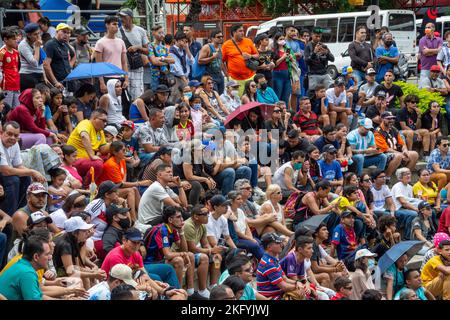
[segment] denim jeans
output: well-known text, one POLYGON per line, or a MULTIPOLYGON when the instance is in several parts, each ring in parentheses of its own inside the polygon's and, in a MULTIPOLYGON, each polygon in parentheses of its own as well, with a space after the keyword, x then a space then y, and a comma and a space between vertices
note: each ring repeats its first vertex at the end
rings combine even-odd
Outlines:
POLYGON ((1 203, 0 208, 10 216, 11 216, 15 213, 17 209, 26 205, 26 191, 28 187, 31 183, 31 177, 5 176, 0 174, 0 180, 4 188, 5 196, 5 200, 1 203))
POLYGON ((382 153, 377 155, 371 156, 365 156, 362 154, 354 154, 352 158, 355 163, 356 163, 357 169, 357 176, 361 176, 363 172, 363 168, 370 167, 368 166, 376 165, 378 169, 383 170, 384 170, 386 166, 387 158, 386 154, 382 153))
POLYGON ((278 98, 286 103, 286 106, 289 106, 290 96, 292 90, 290 78, 288 70, 277 70, 279 71, 274 70, 273 73, 273 89, 275 92, 278 98))
POLYGON ((150 264, 145 264, 144 267, 149 274, 151 279, 164 282, 179 289, 180 288, 180 284, 177 277, 175 270, 172 265, 163 263, 154 263, 150 264))
POLYGON ((264 254, 264 251, 261 246, 260 242, 256 243, 252 241, 244 239, 238 239, 236 246, 241 249, 245 249, 246 251, 250 253, 256 258, 257 258, 259 261, 264 254))
POLYGON ((216 90, 219 94, 219 95, 223 94, 225 88, 224 77, 222 74, 217 74, 219 75, 212 75, 213 81, 215 82, 214 85, 214 90, 216 90))
POLYGON ((359 70, 355 70, 354 68, 353 73, 353 74, 356 79, 358 83, 358 89, 359 89, 365 79, 365 73, 359 70))
POLYGON ((250 160, 248 166, 250 167, 251 171, 251 177, 250 181, 251 185, 253 188, 257 187, 258 183, 258 165, 256 160, 250 160))
MULTIPOLYGON (((300 76, 300 83, 301 93, 301 97, 305 96, 307 95, 307 91, 305 86, 304 85, 304 80, 307 75, 308 74, 302 73, 300 76)), ((298 106, 298 102, 297 100, 297 104, 298 106)))
POLYGON ((401 208, 395 212, 395 216, 397 220, 397 228, 399 229, 404 228, 404 239, 409 241, 410 237, 412 228, 412 222, 417 215, 417 212, 416 212, 412 210, 401 208))
POLYGON ((419 80, 423 78, 421 77, 425 77, 425 78, 430 76, 430 70, 423 70, 423 68, 420 72, 420 78, 419 80))
POLYGON ((7 247, 7 237, 4 233, 0 232, 0 269, 2 269, 4 264, 3 263, 5 260, 5 255, 7 247))
POLYGON ((239 179, 246 179, 250 180, 252 173, 251 169, 247 166, 242 166, 235 170, 235 169, 231 168, 227 168, 215 176, 214 179, 220 186, 222 190, 222 195, 227 195, 230 191, 234 190, 234 182, 239 179))

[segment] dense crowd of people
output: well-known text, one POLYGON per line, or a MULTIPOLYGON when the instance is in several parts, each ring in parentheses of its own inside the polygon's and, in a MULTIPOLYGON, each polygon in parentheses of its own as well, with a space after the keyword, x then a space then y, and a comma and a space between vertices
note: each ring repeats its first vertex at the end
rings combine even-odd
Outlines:
MULTIPOLYGON (((344 300, 421 300, 450 299, 450 152, 441 110, 450 108, 432 100, 424 113, 418 108, 419 96, 405 95, 395 82, 400 52, 386 26, 376 31, 376 38, 370 39, 366 26, 357 26, 355 40, 348 46, 351 62, 334 81, 327 72, 327 64, 335 57, 321 40, 323 29, 274 28, 249 40, 242 25, 233 25, 226 42, 222 30, 214 30, 203 45, 196 40, 194 27, 187 25, 171 36, 160 26, 153 27, 151 35, 134 23, 132 10, 126 8, 105 18, 106 34, 93 45, 89 44, 90 32, 82 26, 75 29, 61 22, 51 33, 48 17, 0 30, 4 45, 0 50, 1 87, 0 98, 0 299, 17 300, 86 299, 93 300, 202 300, 344 300), (97 78, 66 81, 67 76, 81 63, 108 62, 126 72, 124 76, 105 75, 97 78), (406 268, 411 257, 404 252, 378 275, 386 252, 397 248, 406 240, 416 240, 420 248, 414 252, 422 264, 420 269, 406 268), (418 161, 427 163, 418 171, 418 161)), ((420 88, 447 97, 450 92, 450 49, 434 31, 434 25, 429 23, 419 44, 421 61, 420 88)))

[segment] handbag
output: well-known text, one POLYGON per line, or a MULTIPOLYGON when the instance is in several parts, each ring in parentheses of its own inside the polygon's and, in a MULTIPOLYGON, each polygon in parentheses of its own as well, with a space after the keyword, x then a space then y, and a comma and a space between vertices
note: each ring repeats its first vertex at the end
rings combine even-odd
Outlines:
MULTIPOLYGON (((127 58, 130 70, 135 70, 140 68, 144 66, 141 55, 139 52, 131 52, 127 51, 127 58)), ((122 28, 121 26, 120 31, 123 39, 127 48, 127 49, 132 46, 132 45, 126 36, 123 30, 123 26, 122 28)))
POLYGON ((163 72, 161 70, 160 75, 159 82, 160 84, 164 84, 169 88, 175 85, 176 83, 176 79, 173 73, 169 72, 171 71, 163 72))
MULTIPOLYGON (((245 60, 246 65, 248 69, 255 71, 258 69, 259 65, 260 65, 259 60, 252 58, 245 60)), ((240 53, 242 55, 243 55, 242 51, 240 49, 234 40, 235 39, 231 39, 233 43, 236 47, 240 53)))

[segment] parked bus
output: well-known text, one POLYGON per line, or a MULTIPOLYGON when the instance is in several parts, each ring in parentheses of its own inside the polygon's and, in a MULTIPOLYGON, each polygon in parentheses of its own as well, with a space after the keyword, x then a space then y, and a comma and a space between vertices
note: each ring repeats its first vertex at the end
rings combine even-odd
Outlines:
MULTIPOLYGON (((363 12, 338 13, 317 15, 304 15, 280 17, 247 29, 247 36, 252 37, 262 33, 267 33, 271 27, 275 26, 283 28, 292 24, 299 29, 305 28, 311 31, 315 27, 320 27, 329 31, 322 34, 322 42, 326 43, 329 48, 336 59, 336 63, 329 63, 328 72, 333 79, 341 69, 343 63, 349 64, 349 60, 347 50, 349 45, 354 39, 356 27, 360 25, 366 25, 368 19, 371 13, 368 10, 363 12)), ((381 26, 387 26, 392 34, 395 41, 400 52, 404 54, 408 58, 409 69, 415 69, 417 65, 417 61, 415 52, 416 40, 416 21, 414 12, 407 10, 379 10, 381 26)))

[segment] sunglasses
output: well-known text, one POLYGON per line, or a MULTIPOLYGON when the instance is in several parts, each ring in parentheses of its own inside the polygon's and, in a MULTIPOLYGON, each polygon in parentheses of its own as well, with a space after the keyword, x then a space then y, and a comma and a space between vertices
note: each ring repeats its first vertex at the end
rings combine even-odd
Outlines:
POLYGON ((448 144, 442 144, 443 147, 448 147, 450 145, 448 144))
POLYGON ((209 214, 207 213, 199 213, 195 215, 199 216, 206 216, 209 214))
POLYGON ((352 286, 348 287, 344 287, 344 289, 348 290, 352 290, 352 286))
POLYGON ((256 85, 250 85, 250 87, 255 88, 256 88, 256 85))
POLYGON ((242 190, 252 190, 252 187, 245 187, 247 188, 242 188, 242 190))
POLYGON ((220 38, 218 39, 225 38, 222 36, 216 36, 216 38, 220 38))
POLYGON ((364 179, 361 181, 365 182, 369 182, 372 180, 370 179, 364 179))
POLYGON ((377 178, 381 179, 385 179, 387 177, 385 176, 378 176, 377 178))
POLYGON ((282 111, 278 109, 279 110, 274 110, 273 113, 280 113, 282 111))

